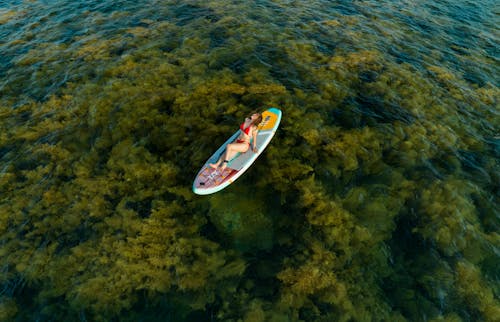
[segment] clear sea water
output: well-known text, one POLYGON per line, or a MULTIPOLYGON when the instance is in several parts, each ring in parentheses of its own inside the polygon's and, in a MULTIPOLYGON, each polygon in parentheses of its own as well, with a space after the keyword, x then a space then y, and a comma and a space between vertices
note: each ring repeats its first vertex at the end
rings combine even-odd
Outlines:
POLYGON ((30 1, 0 1, 0 278, 0 320, 11 321, 471 321, 497 321, 500 314, 499 236, 500 213, 499 4, 494 0, 290 1, 30 1), (212 196, 196 196, 189 190, 199 168, 249 112, 277 105, 283 112, 282 125, 268 148, 247 173, 227 189, 212 196))

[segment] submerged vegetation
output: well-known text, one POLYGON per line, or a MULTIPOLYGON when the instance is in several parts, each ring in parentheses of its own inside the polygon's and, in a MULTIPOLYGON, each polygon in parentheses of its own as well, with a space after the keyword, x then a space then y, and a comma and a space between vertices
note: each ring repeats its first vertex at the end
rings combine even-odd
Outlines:
MULTIPOLYGON (((74 31, 69 37, 59 25, 33 22, 28 29, 0 41, 0 74, 6 78, 0 89, 0 320, 151 320, 162 315, 176 321, 496 321, 500 315, 499 236, 499 90, 494 78, 498 71, 494 58, 457 42, 452 53, 426 48, 414 53, 405 39, 412 36, 417 45, 426 46, 422 34, 396 8, 385 8, 394 19, 384 17, 371 1, 364 6, 333 5, 328 9, 280 1, 266 2, 266 6, 234 3, 165 1, 150 8, 104 6, 81 11, 78 22, 63 22, 74 31), (198 168, 250 110, 278 105, 285 114, 279 131, 261 158, 238 182, 214 196, 199 197, 189 190, 198 168), (471 64, 483 72, 472 73, 471 64)), ((26 9, 0 11, 0 32, 16 27, 18 21, 32 20, 26 9)), ((35 1, 37 10, 56 10, 35 1)))

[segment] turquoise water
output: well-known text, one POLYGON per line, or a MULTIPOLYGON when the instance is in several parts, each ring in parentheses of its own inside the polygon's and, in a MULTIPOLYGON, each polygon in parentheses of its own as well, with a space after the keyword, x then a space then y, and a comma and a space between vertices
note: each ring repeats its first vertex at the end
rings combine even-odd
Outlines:
POLYGON ((0 6, 0 320, 14 321, 35 320, 312 321, 495 321, 500 316, 499 249, 499 157, 500 153, 498 4, 494 1, 392 1, 98 1, 11 1, 0 6), (200 166, 252 110, 278 106, 283 112, 283 122, 274 140, 250 170, 228 189, 214 195, 199 197, 189 190, 200 166))

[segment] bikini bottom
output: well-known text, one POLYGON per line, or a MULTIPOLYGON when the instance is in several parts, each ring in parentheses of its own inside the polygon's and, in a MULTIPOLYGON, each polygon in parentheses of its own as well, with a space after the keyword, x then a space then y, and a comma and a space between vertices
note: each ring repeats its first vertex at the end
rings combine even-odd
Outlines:
POLYGON ((247 141, 238 139, 237 138, 236 143, 247 143, 249 145, 251 144, 247 141))

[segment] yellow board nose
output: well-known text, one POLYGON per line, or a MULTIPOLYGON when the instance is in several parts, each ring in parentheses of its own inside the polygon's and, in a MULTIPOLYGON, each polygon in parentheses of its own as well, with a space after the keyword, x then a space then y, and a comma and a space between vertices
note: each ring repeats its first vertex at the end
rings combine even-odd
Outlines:
POLYGON ((266 111, 262 113, 262 115, 263 119, 258 128, 258 130, 268 130, 272 129, 277 121, 278 115, 274 113, 266 111))

